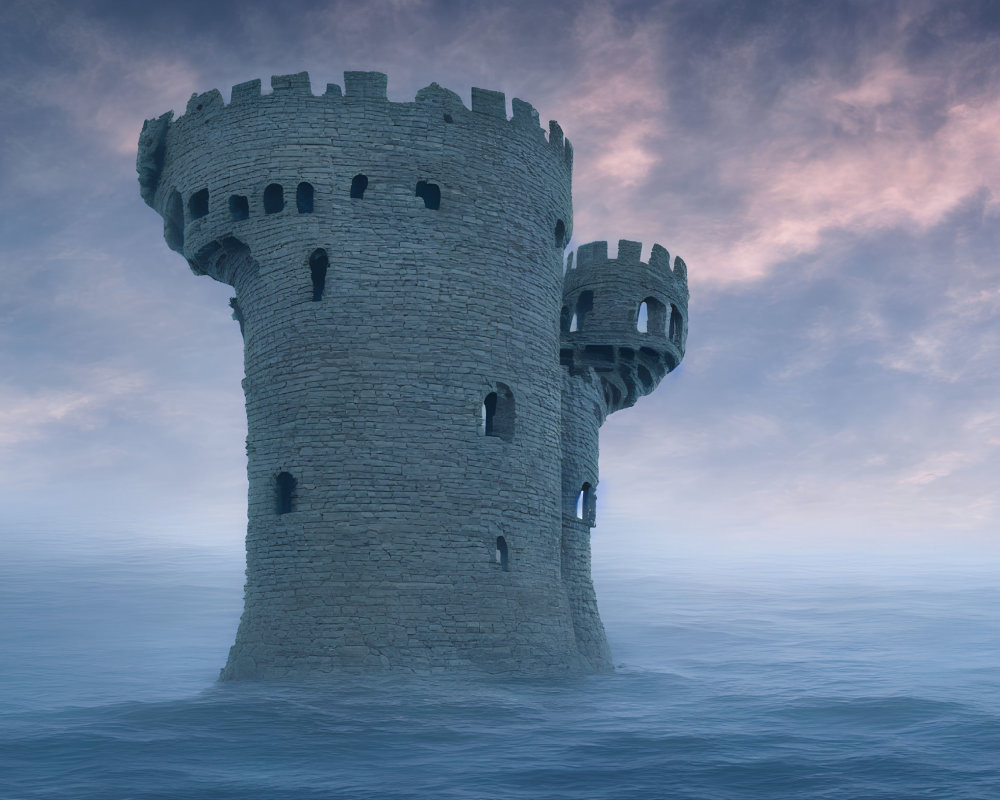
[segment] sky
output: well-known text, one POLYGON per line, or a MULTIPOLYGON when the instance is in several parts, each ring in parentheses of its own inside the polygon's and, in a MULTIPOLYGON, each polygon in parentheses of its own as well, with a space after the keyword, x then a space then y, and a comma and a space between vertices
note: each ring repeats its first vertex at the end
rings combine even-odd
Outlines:
POLYGON ((21 541, 117 536, 131 541, 241 547, 246 522, 242 342, 228 307, 231 288, 197 276, 162 241, 162 221, 140 198, 134 160, 142 120, 184 108, 189 95, 269 76, 308 70, 316 94, 351 69, 387 72, 390 100, 407 101, 431 81, 456 91, 468 105, 472 85, 524 98, 561 125, 574 145, 574 247, 591 240, 659 242, 688 263, 691 295, 687 356, 654 394, 608 419, 602 431, 595 558, 794 549, 891 553, 919 549, 976 557, 1000 551, 1000 205, 1000 2, 693 0, 654 2, 452 2, 444 0, 169 2, 5 0, 0 15, 0 538, 21 541))

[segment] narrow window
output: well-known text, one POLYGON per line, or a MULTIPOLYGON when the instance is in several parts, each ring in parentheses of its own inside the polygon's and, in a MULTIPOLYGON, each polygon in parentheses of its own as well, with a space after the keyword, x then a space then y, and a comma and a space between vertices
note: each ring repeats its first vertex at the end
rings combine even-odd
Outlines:
POLYGON ((591 491, 591 487, 589 483, 585 482, 578 493, 576 503, 576 517, 580 520, 584 520, 590 501, 591 491))
POLYGON ((594 296, 592 291, 588 290, 580 293, 576 305, 576 311, 575 316, 577 325, 576 329, 580 330, 584 327, 586 316, 593 308, 594 296))
POLYGON ((560 313, 560 331, 565 333, 570 331, 571 317, 568 306, 563 306, 560 313))
POLYGON ((683 320, 680 312, 676 306, 671 305, 671 310, 669 324, 669 338, 675 344, 680 345, 683 331, 683 320))
POLYGON ((639 306, 637 317, 637 324, 636 322, 637 331, 641 333, 648 333, 648 306, 646 301, 642 301, 639 306))
POLYGON ((171 194, 168 200, 164 220, 164 237, 169 247, 175 251, 182 252, 184 243, 184 228, 185 224, 183 202, 179 193, 175 190, 171 194))
POLYGON ((197 191, 189 198, 188 207, 190 218, 193 220, 201 218, 208 214, 209 206, 209 193, 207 188, 197 191))
POLYGON ((284 209, 283 187, 278 184, 269 184, 264 191, 263 200, 264 210, 266 214, 278 213, 284 209))
POLYGON ((276 481, 277 489, 277 513, 280 515, 293 512, 293 499, 296 482, 295 478, 288 472, 282 472, 278 474, 276 481))
POLYGON ((325 286, 325 281, 328 268, 328 258, 325 250, 321 248, 316 250, 310 255, 309 262, 313 291, 313 301, 321 301, 325 286))
POLYGON ((482 406, 482 415, 481 430, 486 436, 490 436, 494 435, 493 428, 497 402, 497 393, 491 392, 486 397, 482 406))
POLYGON ((249 217, 249 206, 247 196, 233 195, 229 199, 229 208, 231 219, 235 221, 244 220, 249 217))
POLYGON ((496 561, 500 566, 503 571, 509 571, 509 550, 505 538, 502 536, 498 536, 496 540, 496 553, 495 555, 496 561))
POLYGON ((569 325, 568 332, 579 332, 579 324, 578 315, 575 313, 573 313, 569 325))
POLYGON ((663 303, 653 297, 648 297, 640 302, 637 318, 637 330, 642 333, 647 333, 663 336, 666 332, 666 308, 663 303))
POLYGON ((565 224, 560 218, 556 224, 554 232, 555 242, 555 246, 560 249, 564 248, 566 243, 565 240, 565 224))
POLYGON ((415 196, 423 198, 425 204, 425 208, 432 209, 439 209, 440 205, 440 189, 438 185, 421 181, 416 184, 415 196))
POLYGON ((366 175, 362 174, 357 174, 352 180, 350 192, 350 197, 353 199, 362 199, 368 186, 368 179, 366 175))
POLYGON ((482 425, 481 430, 484 435, 497 437, 507 441, 512 441, 514 435, 515 415, 515 406, 513 393, 508 386, 502 383, 496 383, 497 390, 488 394, 485 398, 482 407, 482 425))
POLYGON ((298 184, 296 195, 297 213, 312 213, 314 208, 314 190, 312 184, 307 182, 302 182, 298 184))

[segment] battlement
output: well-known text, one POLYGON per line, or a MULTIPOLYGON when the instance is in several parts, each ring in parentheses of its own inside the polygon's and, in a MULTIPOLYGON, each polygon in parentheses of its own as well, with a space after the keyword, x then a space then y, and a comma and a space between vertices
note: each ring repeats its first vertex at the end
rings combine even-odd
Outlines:
MULTIPOLYGON (((270 93, 263 93, 259 78, 233 86, 228 105, 218 89, 192 95, 182 116, 173 119, 173 111, 145 122, 140 139, 137 161, 142 197, 159 210, 170 191, 164 191, 164 154, 173 141, 183 141, 185 147, 197 149, 200 140, 214 148, 227 141, 245 151, 255 143, 269 150, 279 147, 283 136, 306 132, 313 137, 312 145, 320 146, 326 141, 344 141, 383 126, 385 137, 400 136, 395 127, 418 118, 430 141, 452 144, 466 132, 475 138, 485 134, 496 144, 498 134, 515 139, 522 149, 526 139, 538 158, 546 158, 568 178, 572 168, 573 148, 556 121, 550 121, 547 135, 540 125, 538 112, 528 103, 516 97, 512 101, 513 116, 507 118, 505 93, 473 87, 470 109, 457 94, 434 83, 418 91, 412 103, 395 103, 387 100, 387 75, 377 72, 344 72, 344 91, 338 84, 327 84, 324 94, 314 95, 308 73, 272 76, 270 93)), ((399 146, 405 146, 406 134, 402 134, 399 146)))
POLYGON ((561 316, 561 361, 572 370, 592 369, 602 377, 608 413, 630 406, 641 396, 650 393, 664 376, 675 368, 683 358, 687 333, 688 288, 686 263, 679 257, 674 258, 672 266, 668 250, 654 243, 648 263, 641 260, 642 243, 620 239, 616 258, 609 258, 606 240, 584 244, 568 257, 561 316))

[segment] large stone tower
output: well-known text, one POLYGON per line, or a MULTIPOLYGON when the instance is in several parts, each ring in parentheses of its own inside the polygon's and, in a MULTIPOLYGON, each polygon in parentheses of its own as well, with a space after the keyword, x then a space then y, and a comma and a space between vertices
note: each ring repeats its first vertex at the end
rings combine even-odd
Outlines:
POLYGON ((314 97, 306 73, 272 78, 273 93, 262 95, 259 80, 235 86, 228 106, 218 91, 193 96, 179 120, 168 114, 144 124, 137 164, 142 197, 163 216, 166 244, 185 256, 192 270, 235 287, 232 307, 244 339, 249 498, 245 608, 223 678, 264 678, 324 671, 482 669, 493 671, 610 670, 611 661, 590 578, 590 528, 594 523, 598 429, 608 413, 631 405, 680 362, 685 344, 687 293, 684 264, 656 245, 646 265, 636 242, 619 242, 617 259, 609 259, 605 242, 585 245, 564 275, 564 250, 570 238, 572 148, 554 121, 545 134, 531 105, 516 99, 508 121, 504 94, 473 88, 471 112, 455 94, 432 83, 410 103, 387 102, 385 74, 348 72, 343 93, 336 84, 314 97))

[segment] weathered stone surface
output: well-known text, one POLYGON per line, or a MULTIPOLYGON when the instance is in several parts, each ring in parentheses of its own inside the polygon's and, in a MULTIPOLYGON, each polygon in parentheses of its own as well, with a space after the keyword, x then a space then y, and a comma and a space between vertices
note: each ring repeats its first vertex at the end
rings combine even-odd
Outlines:
POLYGON ((474 89, 472 111, 453 93, 432 83, 411 103, 388 102, 384 74, 353 72, 315 97, 305 73, 271 78, 272 94, 262 95, 259 80, 235 86, 228 107, 217 90, 193 96, 183 117, 162 116, 145 124, 137 162, 143 198, 163 216, 165 241, 187 259, 192 269, 235 287, 232 311, 244 336, 249 492, 245 609, 223 678, 266 678, 327 671, 482 669, 490 671, 598 671, 612 668, 590 576, 590 527, 594 525, 598 429, 608 413, 632 404, 681 361, 686 333, 687 293, 684 265, 657 245, 648 265, 641 262, 638 243, 621 242, 617 258, 608 260, 606 243, 585 245, 564 278, 563 252, 571 234, 571 146, 553 121, 547 137, 532 106, 517 99, 509 121, 502 93, 474 89), (647 332, 636 330, 642 301, 650 308, 647 332))

